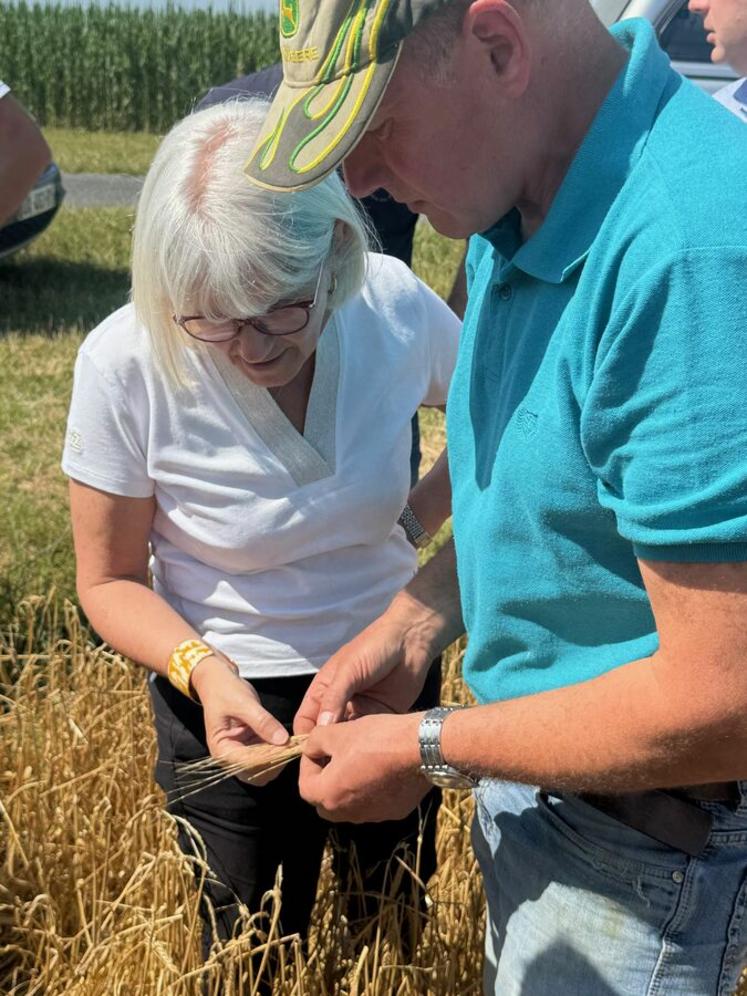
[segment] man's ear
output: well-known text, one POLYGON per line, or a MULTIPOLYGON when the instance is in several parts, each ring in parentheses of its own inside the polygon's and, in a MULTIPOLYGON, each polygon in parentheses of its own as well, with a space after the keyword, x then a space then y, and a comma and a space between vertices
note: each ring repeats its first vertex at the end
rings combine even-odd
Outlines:
POLYGON ((529 25, 519 9, 507 0, 474 0, 466 12, 463 30, 469 33, 487 53, 496 79, 505 95, 512 98, 520 97, 525 91, 529 83, 532 62, 529 25))

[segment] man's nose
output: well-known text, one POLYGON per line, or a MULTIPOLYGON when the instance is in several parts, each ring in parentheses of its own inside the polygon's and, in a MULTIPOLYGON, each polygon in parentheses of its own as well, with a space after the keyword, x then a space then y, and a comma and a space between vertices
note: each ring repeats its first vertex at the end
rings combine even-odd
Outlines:
POLYGON ((364 136, 356 147, 345 159, 343 163, 343 176, 347 187, 351 195, 359 199, 369 195, 379 188, 386 186, 385 179, 385 171, 382 166, 374 143, 364 136))

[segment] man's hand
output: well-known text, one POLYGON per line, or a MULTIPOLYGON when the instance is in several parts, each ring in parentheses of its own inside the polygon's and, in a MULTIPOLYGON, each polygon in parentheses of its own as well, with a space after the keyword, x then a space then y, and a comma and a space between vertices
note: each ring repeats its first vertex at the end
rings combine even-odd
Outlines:
POLYGON ((391 610, 376 620, 330 658, 313 679, 295 716, 294 731, 298 734, 308 733, 318 725, 325 726, 339 721, 381 712, 405 713, 417 698, 423 687, 431 659, 426 652, 419 654, 407 653, 407 617, 391 610))
POLYGON ((301 762, 299 786, 302 797, 315 806, 321 816, 331 821, 374 822, 403 818, 415 808, 431 787, 419 770, 418 726, 423 715, 414 713, 401 716, 370 716, 332 726, 320 726, 313 731, 305 745, 301 762))
MULTIPOLYGON (((206 658, 200 662, 192 673, 191 680, 203 706, 207 743, 211 755, 220 763, 230 764, 235 758, 237 747, 260 743, 269 743, 280 746, 288 741, 289 736, 285 728, 261 705, 256 690, 235 672, 225 660, 217 656, 206 658)), ((277 777, 278 772, 262 778, 252 777, 252 784, 263 785, 277 777)))
POLYGON ((410 584, 394 598, 386 612, 330 658, 312 681, 295 718, 294 729, 297 734, 308 734, 316 725, 325 726, 347 718, 382 712, 404 712, 411 707, 422 689, 432 660, 463 633, 453 542, 449 542, 421 569, 410 584))

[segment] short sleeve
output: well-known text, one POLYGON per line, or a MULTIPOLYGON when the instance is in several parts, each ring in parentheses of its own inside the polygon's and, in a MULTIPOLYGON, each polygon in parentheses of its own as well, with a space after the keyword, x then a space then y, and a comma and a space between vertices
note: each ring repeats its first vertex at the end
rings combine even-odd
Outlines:
POLYGON ((614 513, 620 534, 631 541, 638 558, 690 562, 747 561, 747 293, 743 282, 747 267, 747 248, 708 248, 685 251, 652 265, 616 308, 597 350, 596 364, 581 412, 581 436, 587 458, 598 479, 598 501, 614 513))
POLYGON ((461 322, 448 305, 426 285, 422 285, 423 318, 427 338, 430 363, 430 375, 425 395, 421 403, 427 406, 440 406, 445 404, 456 361, 461 322))
POLYGON ((140 411, 137 418, 128 405, 124 389, 116 378, 101 371, 87 354, 81 349, 76 362, 73 389, 61 468, 71 478, 107 492, 128 497, 150 497, 154 492, 154 481, 148 476, 145 433, 142 422, 145 413, 140 411))

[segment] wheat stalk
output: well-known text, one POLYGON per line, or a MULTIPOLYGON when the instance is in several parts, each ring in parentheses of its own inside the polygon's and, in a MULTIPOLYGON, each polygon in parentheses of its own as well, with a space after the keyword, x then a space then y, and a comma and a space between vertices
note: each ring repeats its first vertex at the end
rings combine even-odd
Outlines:
POLYGON ((220 759, 210 756, 180 765, 180 773, 190 781, 186 791, 178 790, 171 796, 176 799, 182 799, 213 786, 231 777, 239 777, 250 784, 255 783, 261 777, 280 771, 301 755, 303 745, 308 735, 291 736, 286 744, 279 746, 263 743, 248 745, 238 745, 230 754, 220 759))

